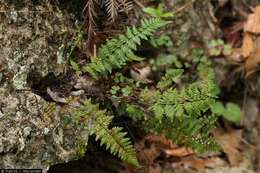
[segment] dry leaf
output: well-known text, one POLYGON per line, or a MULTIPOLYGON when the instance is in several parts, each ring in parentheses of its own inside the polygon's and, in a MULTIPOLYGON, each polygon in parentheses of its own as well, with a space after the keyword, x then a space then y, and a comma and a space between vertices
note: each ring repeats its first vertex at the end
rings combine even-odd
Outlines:
POLYGON ((138 153, 138 159, 139 159, 141 163, 143 163, 147 165, 149 165, 153 164, 154 160, 159 156, 160 156, 161 152, 159 148, 155 145, 161 141, 164 141, 164 139, 161 134, 160 136, 158 135, 150 134, 148 135, 147 135, 139 141, 135 143, 135 148, 137 149, 138 153))
POLYGON ((180 148, 167 149, 164 151, 167 155, 172 156, 179 157, 183 157, 194 154, 194 153, 191 149, 183 147, 178 147, 180 148))
POLYGON ((140 68, 135 67, 131 69, 130 74, 131 72, 131 75, 134 79, 142 81, 147 80, 147 78, 151 73, 151 66, 147 65, 147 66, 140 68))
POLYGON ((222 147, 224 152, 227 156, 229 161, 232 166, 238 166, 239 164, 242 160, 242 155, 240 151, 238 149, 240 145, 240 141, 242 133, 242 131, 240 130, 234 130, 230 132, 223 132, 223 131, 219 129, 215 129, 213 134, 216 140, 221 146, 222 147))
POLYGON ((244 67, 246 72, 246 76, 248 76, 254 72, 255 72, 257 65, 260 64, 260 40, 256 40, 255 43, 254 47, 254 51, 251 55, 251 56, 246 59, 244 67))
POLYGON ((249 33, 245 33, 243 40, 243 44, 241 50, 242 48, 241 53, 242 54, 244 58, 249 57, 252 52, 253 52, 254 48, 254 44, 253 35, 249 33))
POLYGON ((145 136, 144 139, 147 140, 152 143, 156 143, 158 145, 170 148, 175 148, 178 146, 174 144, 173 144, 171 140, 167 139, 163 134, 149 134, 145 136))
POLYGON ((254 11, 254 13, 249 15, 247 21, 244 26, 244 31, 249 32, 256 34, 259 34, 260 32, 260 6, 257 6, 254 11))

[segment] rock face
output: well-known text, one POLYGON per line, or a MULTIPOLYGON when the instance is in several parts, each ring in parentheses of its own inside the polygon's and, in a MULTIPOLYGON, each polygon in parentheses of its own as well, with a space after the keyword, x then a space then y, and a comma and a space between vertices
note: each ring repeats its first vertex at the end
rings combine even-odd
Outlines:
POLYGON ((86 145, 88 137, 88 130, 79 130, 70 123, 71 117, 68 112, 68 106, 60 106, 46 101, 40 96, 31 91, 30 84, 34 82, 29 76, 33 75, 40 78, 52 73, 56 75, 63 73, 66 57, 65 48, 75 35, 74 23, 71 19, 73 15, 61 9, 51 1, 43 0, 39 1, 29 0, 16 1, 0 0, 0 168, 39 168, 47 172, 50 165, 68 161, 77 157, 77 149, 86 145))

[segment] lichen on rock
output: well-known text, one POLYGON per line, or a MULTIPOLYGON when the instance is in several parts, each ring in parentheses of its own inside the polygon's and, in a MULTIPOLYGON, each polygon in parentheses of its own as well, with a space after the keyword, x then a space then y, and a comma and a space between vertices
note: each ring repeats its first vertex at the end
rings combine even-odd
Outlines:
POLYGON ((51 1, 46 0, 40 1, 25 0, 19 1, 12 1, 0 0, 0 66, 0 74, 1 74, 0 87, 0 168, 38 168, 43 169, 45 173, 51 165, 68 161, 77 157, 77 140, 83 141, 86 146, 88 138, 88 129, 79 129, 69 121, 71 119, 69 111, 78 106, 77 101, 73 101, 70 105, 60 105, 48 102, 40 96, 34 93, 28 84, 32 82, 28 76, 32 73, 43 77, 51 73, 58 75, 63 73, 66 62, 66 47, 68 42, 74 37, 75 33, 73 19, 73 14, 61 9, 51 1))

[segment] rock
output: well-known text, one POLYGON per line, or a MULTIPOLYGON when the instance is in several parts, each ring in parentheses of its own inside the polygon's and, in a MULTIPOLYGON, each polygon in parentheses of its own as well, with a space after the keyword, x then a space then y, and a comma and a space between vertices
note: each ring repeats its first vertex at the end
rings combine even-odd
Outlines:
POLYGON ((35 1, 31 0, 13 1, 0 0, 0 65, 1 80, 0 81, 0 168, 35 168, 42 169, 45 173, 51 165, 69 161, 77 157, 76 144, 78 140, 84 141, 86 146, 89 134, 87 129, 78 129, 71 121, 71 117, 68 110, 69 105, 60 106, 54 103, 49 103, 40 96, 32 92, 29 84, 35 81, 29 81, 28 74, 36 74, 43 77, 51 73, 58 75, 62 73, 66 62, 66 55, 65 48, 75 35, 74 24, 70 18, 74 16, 65 10, 62 10, 50 0, 35 1))

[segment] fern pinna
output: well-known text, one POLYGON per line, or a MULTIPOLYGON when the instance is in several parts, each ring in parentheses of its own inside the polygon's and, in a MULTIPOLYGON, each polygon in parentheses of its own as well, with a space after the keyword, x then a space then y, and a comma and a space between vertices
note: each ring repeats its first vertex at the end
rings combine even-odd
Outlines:
POLYGON ((82 123, 82 120, 90 120, 90 118, 93 122, 91 127, 90 130, 91 135, 95 135, 96 139, 96 140, 100 140, 101 145, 105 145, 107 150, 108 148, 112 154, 117 155, 124 161, 137 166, 138 162, 136 156, 135 150, 133 146, 130 141, 130 139, 126 137, 126 133, 122 132, 122 128, 120 127, 115 127, 109 128, 109 126, 113 118, 113 116, 106 115, 109 114, 104 110, 100 110, 98 105, 96 105, 92 104, 90 100, 86 100, 82 106, 74 112, 74 118, 77 122, 78 123, 82 123))
POLYGON ((152 18, 150 19, 145 19, 141 21, 141 26, 137 28, 135 26, 126 28, 128 29, 125 35, 121 35, 115 39, 108 40, 106 44, 102 46, 99 50, 96 58, 92 60, 92 62, 86 66, 85 65, 84 71, 89 73, 92 77, 97 78, 101 75, 105 75, 112 72, 112 69, 116 68, 120 68, 125 65, 129 61, 138 61, 143 59, 134 54, 137 48, 137 46, 141 44, 141 40, 147 40, 149 36, 151 36, 156 30, 165 25, 170 23, 157 18, 152 18))

